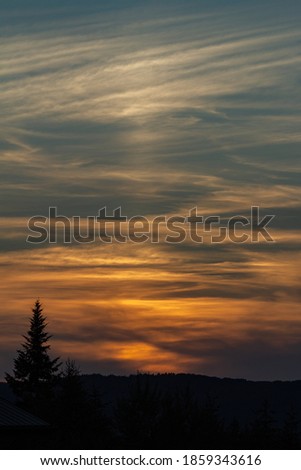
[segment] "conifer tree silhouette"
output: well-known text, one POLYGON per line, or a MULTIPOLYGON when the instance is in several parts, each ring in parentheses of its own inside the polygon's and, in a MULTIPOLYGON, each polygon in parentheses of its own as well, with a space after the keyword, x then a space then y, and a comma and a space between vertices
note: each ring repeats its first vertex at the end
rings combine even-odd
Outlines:
POLYGON ((103 410, 103 405, 99 395, 96 390, 90 391, 86 385, 74 360, 68 359, 65 364, 63 372, 57 388, 57 396, 55 409, 54 413, 55 421, 57 443, 66 448, 103 448, 109 445, 111 431, 108 420, 103 410))
POLYGON ((286 413, 285 420, 281 432, 281 437, 280 435, 282 447, 284 449, 288 449, 292 450, 296 449, 300 449, 300 421, 296 407, 292 404, 290 404, 289 408, 286 413))
POLYGON ((12 376, 7 373, 5 377, 14 392, 19 398, 24 406, 33 410, 37 410, 40 402, 50 398, 53 387, 59 375, 58 371, 61 364, 58 357, 54 359, 50 359, 49 352, 50 346, 48 342, 51 337, 45 330, 47 326, 46 318, 42 313, 43 309, 39 300, 36 300, 35 304, 32 310, 32 315, 30 319, 30 328, 24 336, 25 341, 21 346, 23 347, 17 350, 17 356, 14 360, 14 367, 12 376))
POLYGON ((159 415, 161 399, 160 393, 156 387, 152 386, 149 375, 138 372, 136 376, 130 376, 131 383, 129 395, 119 402, 115 413, 115 417, 119 433, 121 437, 121 441, 120 445, 133 449, 137 447, 146 449, 153 445, 153 441, 158 429, 159 415))
POLYGON ((254 449, 256 448, 261 449, 275 449, 277 441, 277 430, 275 426, 276 424, 273 411, 271 409, 269 401, 265 398, 261 406, 257 411, 253 423, 251 423, 250 442, 254 449))

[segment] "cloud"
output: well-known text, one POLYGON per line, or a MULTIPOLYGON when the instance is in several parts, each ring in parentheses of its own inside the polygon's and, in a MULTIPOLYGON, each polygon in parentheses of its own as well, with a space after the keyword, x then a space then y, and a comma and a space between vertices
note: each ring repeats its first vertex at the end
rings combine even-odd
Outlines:
POLYGON ((0 104, 4 117, 1 127, 1 248, 0 252, 1 341, 6 362, 24 332, 32 303, 39 295, 43 300, 54 336, 54 350, 65 357, 73 356, 88 367, 97 364, 107 370, 132 372, 138 369, 186 371, 258 377, 276 377, 279 357, 283 357, 279 374, 283 377, 298 376, 299 284, 300 247, 299 232, 300 190, 300 96, 299 77, 300 7, 294 2, 234 2, 214 1, 207 4, 195 1, 149 2, 147 6, 135 1, 107 3, 90 1, 84 4, 66 1, 44 6, 34 0, 27 6, 15 1, 16 9, 4 5, 0 21, 5 39, 0 55, 3 66, 0 73, 2 88, 0 104), (229 216, 249 214, 251 205, 259 205, 265 213, 276 214, 273 227, 276 243, 272 245, 260 244, 197 246, 188 241, 180 245, 111 245, 31 247, 25 244, 27 219, 35 215, 48 215, 48 206, 57 206, 59 213, 70 217, 94 215, 105 205, 111 210, 121 206, 125 215, 187 215, 188 210, 197 206, 202 215, 220 215, 225 221, 229 216))
MULTIPOLYGON (((6 325, 3 333, 11 349, 16 348, 27 325, 30 308, 34 298, 41 297, 49 320, 49 330, 54 334, 53 345, 55 353, 67 357, 71 355, 84 364, 93 358, 99 362, 99 372, 106 361, 117 361, 127 371, 145 368, 154 371, 170 370, 170 363, 174 364, 171 371, 207 372, 213 363, 213 369, 219 375, 235 370, 221 361, 222 367, 217 368, 223 352, 240 348, 247 362, 246 344, 257 344, 260 336, 264 342, 262 331, 271 332, 271 348, 268 336, 262 347, 265 354, 280 347, 284 349, 284 358, 288 353, 290 345, 298 341, 299 320, 298 315, 300 298, 299 285, 299 255, 279 250, 270 255, 269 251, 254 251, 250 245, 243 250, 230 246, 213 251, 200 249, 196 258, 196 250, 171 250, 163 246, 149 246, 121 245, 103 246, 99 245, 88 247, 54 247, 20 252, 12 260, 10 255, 1 254, 2 285, 0 292, 1 303, 10 298, 5 314, 1 318, 6 325), (12 326, 17 320, 19 335, 12 326)), ((257 377, 251 370, 240 374, 249 377, 257 377)))

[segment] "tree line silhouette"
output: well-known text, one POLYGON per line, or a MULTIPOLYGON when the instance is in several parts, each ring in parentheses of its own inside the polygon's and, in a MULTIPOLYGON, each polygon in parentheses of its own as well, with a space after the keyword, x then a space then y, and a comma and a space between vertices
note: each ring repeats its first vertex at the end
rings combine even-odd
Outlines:
POLYGON ((39 432, 27 433, 7 433, 1 436, 3 448, 58 449, 228 449, 300 449, 301 445, 298 416, 293 406, 289 406, 284 421, 279 425, 267 400, 263 400, 262 404, 246 424, 242 425, 233 417, 232 421, 226 421, 221 412, 218 401, 213 396, 208 396, 201 402, 188 387, 183 391, 163 391, 151 382, 151 375, 139 373, 133 378, 129 392, 117 400, 113 407, 107 406, 98 388, 87 390, 79 369, 71 358, 66 361, 63 368, 59 357, 51 359, 49 353, 51 336, 46 331, 47 324, 40 301, 37 299, 33 308, 28 331, 14 361, 14 367, 11 374, 6 373, 6 380, 16 396, 17 405, 46 421, 49 425, 39 432))

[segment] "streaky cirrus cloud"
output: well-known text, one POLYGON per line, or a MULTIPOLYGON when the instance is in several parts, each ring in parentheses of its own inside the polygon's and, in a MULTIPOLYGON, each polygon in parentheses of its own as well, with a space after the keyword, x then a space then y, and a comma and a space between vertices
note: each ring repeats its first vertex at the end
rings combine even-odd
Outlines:
POLYGON ((300 184, 300 5, 293 1, 284 2, 267 0, 259 2, 213 0, 209 3, 195 0, 140 3, 133 0, 110 2, 55 0, 49 4, 15 1, 1 3, 0 25, 3 42, 0 53, 1 111, 0 263, 1 279, 1 374, 9 367, 35 298, 41 296, 54 335, 53 348, 64 357, 73 356, 83 365, 84 370, 126 373, 139 369, 184 371, 259 378, 299 378, 297 357, 300 352, 300 184), (189 209, 197 206, 202 216, 219 215, 224 220, 235 215, 249 215, 251 206, 260 206, 263 214, 276 214, 273 223, 274 244, 210 245, 197 246, 187 240, 181 244, 110 245, 30 246, 26 243, 28 219, 35 215, 48 215, 49 206, 56 206, 61 215, 88 217, 106 205, 109 211, 120 206, 126 216, 186 215, 189 209))

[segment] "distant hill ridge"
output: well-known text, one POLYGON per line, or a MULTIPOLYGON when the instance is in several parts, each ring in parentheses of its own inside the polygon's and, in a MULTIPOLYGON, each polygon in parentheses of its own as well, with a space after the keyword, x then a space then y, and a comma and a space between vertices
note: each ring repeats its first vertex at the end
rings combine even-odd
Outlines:
MULTIPOLYGON (((209 398, 215 401, 223 418, 228 421, 234 417, 241 423, 248 421, 260 407, 264 401, 268 402, 276 421, 282 421, 286 412, 292 405, 300 418, 301 416, 301 380, 291 381, 251 381, 243 379, 221 378, 190 374, 143 374, 124 376, 94 374, 81 376, 84 387, 92 393, 99 393, 106 408, 111 411, 120 399, 126 399, 129 395, 138 378, 142 387, 148 387, 160 394, 176 394, 181 395, 189 393, 193 399, 203 403, 209 398)), ((0 397, 14 401, 14 397, 6 383, 0 383, 0 397)))

